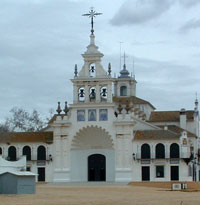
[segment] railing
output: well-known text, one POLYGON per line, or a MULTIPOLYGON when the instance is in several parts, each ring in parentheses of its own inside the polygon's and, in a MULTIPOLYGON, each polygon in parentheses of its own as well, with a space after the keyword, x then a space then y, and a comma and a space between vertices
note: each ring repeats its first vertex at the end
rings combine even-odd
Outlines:
POLYGON ((34 155, 32 155, 30 160, 29 158, 27 161, 53 161, 53 159, 52 155, 47 155, 38 159, 38 157, 34 155))
POLYGON ((163 158, 157 158, 154 152, 150 157, 151 158, 143 158, 141 157, 141 153, 137 153, 135 159, 138 160, 169 160, 173 159, 171 160, 176 159, 189 159, 191 157, 191 153, 189 152, 181 152, 178 158, 174 158, 170 157, 170 154, 169 153, 165 154, 165 157, 163 158))
MULTIPOLYGON (((43 158, 39 159, 36 157, 38 156, 32 155, 30 159, 27 159, 28 162, 33 161, 39 161, 43 162, 44 161, 49 161, 47 162, 53 161, 53 159, 52 155, 47 155, 42 159, 43 158)), ((22 157, 18 157, 15 159, 12 158, 8 156, 4 158, 9 161, 17 161, 22 157)))

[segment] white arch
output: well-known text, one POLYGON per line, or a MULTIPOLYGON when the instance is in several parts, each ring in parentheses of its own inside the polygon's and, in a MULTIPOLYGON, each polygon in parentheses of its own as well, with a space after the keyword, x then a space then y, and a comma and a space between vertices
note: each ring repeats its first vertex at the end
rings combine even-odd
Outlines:
POLYGON ((95 126, 88 126, 79 130, 73 138, 71 142, 71 149, 112 149, 114 148, 114 144, 113 140, 111 136, 106 130, 101 127, 95 126))

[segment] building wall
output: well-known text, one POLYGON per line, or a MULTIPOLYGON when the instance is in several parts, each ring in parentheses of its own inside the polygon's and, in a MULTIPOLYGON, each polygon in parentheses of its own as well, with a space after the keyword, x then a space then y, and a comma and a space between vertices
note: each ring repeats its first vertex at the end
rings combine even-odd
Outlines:
POLYGON ((101 154, 105 156, 106 158, 106 181, 114 181, 115 179, 115 155, 114 150, 96 149, 98 150, 71 150, 71 181, 75 182, 79 182, 80 181, 84 182, 88 181, 88 157, 93 154, 101 154))
POLYGON ((1 186, 2 184, 1 193, 4 194, 17 194, 17 177, 15 175, 8 173, 6 173, 0 176, 1 180, 1 186))
POLYGON ((36 190, 35 187, 35 177, 33 176, 17 176, 17 194, 34 194, 36 190))
MULTIPOLYGON (((53 145, 51 144, 39 143, 27 143, 24 142, 20 143, 13 143, 9 145, 7 144, 0 144, 0 147, 2 147, 2 157, 6 159, 8 155, 8 149, 11 145, 12 146, 16 147, 17 153, 17 157, 18 159, 22 157, 23 151, 23 147, 28 145, 31 149, 31 161, 27 161, 27 167, 29 167, 31 172, 32 172, 37 175, 38 173, 38 167, 44 167, 45 169, 45 175, 46 181, 52 181, 53 179, 53 159, 54 161, 53 154, 53 145), (37 160, 37 148, 42 145, 46 148, 46 154, 47 160, 41 163, 40 164, 37 160), (50 154, 52 157, 52 161, 48 159, 50 154)), ((36 182, 38 178, 36 176, 36 182)))
POLYGON ((173 166, 178 166, 179 168, 179 181, 192 181, 192 177, 189 173, 189 168, 185 161, 182 159, 177 160, 176 164, 175 162, 170 160, 170 145, 173 143, 177 143, 179 146, 180 153, 180 157, 184 155, 185 156, 190 157, 190 152, 189 154, 188 149, 184 150, 181 144, 179 139, 175 140, 144 140, 133 142, 133 153, 135 153, 135 159, 133 159, 132 174, 132 180, 135 181, 141 181, 142 179, 142 174, 141 167, 146 166, 150 167, 150 181, 171 181, 171 177, 170 172, 171 174, 170 167, 173 166), (149 163, 150 164, 142 163, 146 160, 141 160, 141 146, 146 143, 150 145, 151 160, 150 158, 149 163), (155 159, 156 154, 155 151, 156 146, 158 143, 162 143, 165 147, 165 159, 155 159), (161 178, 156 177, 156 166, 164 166, 164 176, 165 177, 161 178))

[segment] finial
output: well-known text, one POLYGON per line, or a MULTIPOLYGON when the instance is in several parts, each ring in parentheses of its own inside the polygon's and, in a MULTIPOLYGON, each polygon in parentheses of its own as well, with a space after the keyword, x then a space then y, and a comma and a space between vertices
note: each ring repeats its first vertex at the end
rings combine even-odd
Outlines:
POLYGON ((111 76, 111 63, 109 63, 108 66, 108 75, 111 76))
POLYGON ((62 111, 61 107, 60 106, 60 102, 58 102, 58 106, 56 112, 57 110, 57 112, 59 116, 62 111))
POLYGON ((66 115, 67 115, 67 114, 69 111, 69 109, 67 105, 67 101, 65 101, 65 107, 63 111, 64 111, 66 115))
POLYGON ((96 17, 98 15, 102 15, 102 13, 98 13, 93 10, 95 8, 91 7, 91 11, 90 9, 89 13, 81 15, 84 16, 89 16, 87 17, 91 18, 91 35, 95 34, 94 33, 94 19, 93 21, 94 17, 96 17))
POLYGON ((75 64, 75 67, 74 72, 75 76, 73 77, 77 77, 78 73, 77 64, 75 64))
POLYGON ((125 51, 124 50, 124 55, 122 56, 124 59, 124 63, 123 68, 125 71, 126 67, 126 58, 129 57, 125 55, 125 51))

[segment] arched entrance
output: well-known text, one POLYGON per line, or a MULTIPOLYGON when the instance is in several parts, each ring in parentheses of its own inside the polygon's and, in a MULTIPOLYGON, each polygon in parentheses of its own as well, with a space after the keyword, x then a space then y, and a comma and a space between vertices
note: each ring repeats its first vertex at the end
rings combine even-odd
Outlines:
POLYGON ((110 181, 110 182, 115 180, 115 157, 114 142, 111 135, 104 129, 100 127, 94 126, 88 126, 79 130, 76 134, 72 139, 71 143, 70 158, 71 169, 70 170, 70 175, 71 181, 77 182, 98 181, 110 181))
POLYGON ((88 157, 88 181, 106 181, 106 157, 104 155, 98 154, 93 154, 88 157))

